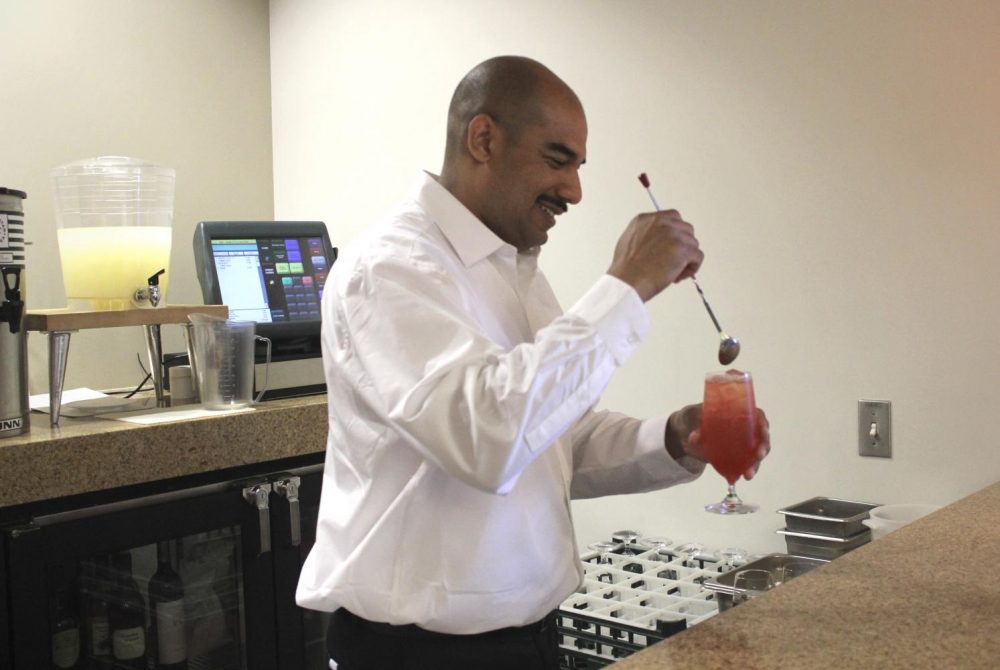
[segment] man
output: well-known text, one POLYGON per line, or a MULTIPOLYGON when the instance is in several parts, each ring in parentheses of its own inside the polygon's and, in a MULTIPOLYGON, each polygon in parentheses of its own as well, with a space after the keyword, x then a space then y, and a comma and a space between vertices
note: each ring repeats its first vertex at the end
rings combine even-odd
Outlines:
MULTIPOLYGON (((693 276, 703 260, 692 227, 675 211, 637 215, 619 240, 607 272, 564 314, 535 262, 555 219, 583 197, 578 172, 585 161, 587 126, 580 100, 562 80, 538 62, 518 57, 498 57, 478 65, 459 83, 450 105, 444 163, 439 178, 425 173, 414 196, 389 220, 357 241, 335 266, 323 299, 323 352, 329 395, 330 430, 317 539, 303 569, 296 598, 302 606, 334 612, 327 639, 331 654, 341 670, 393 668, 558 668, 556 641, 550 615, 583 579, 570 514, 570 498, 650 490, 692 480, 705 468, 698 445, 699 406, 689 406, 666 418, 642 420, 592 409, 615 370, 642 340, 650 324, 643 304, 671 284, 693 276)), ((770 449, 762 414, 758 460, 770 449)))

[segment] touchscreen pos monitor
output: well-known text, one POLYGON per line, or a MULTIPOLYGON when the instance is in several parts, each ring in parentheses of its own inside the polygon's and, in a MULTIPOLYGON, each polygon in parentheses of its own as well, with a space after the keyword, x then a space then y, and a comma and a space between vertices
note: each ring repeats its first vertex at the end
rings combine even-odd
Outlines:
POLYGON ((194 258, 205 304, 223 304, 228 306, 230 320, 256 322, 256 334, 271 339, 274 359, 320 357, 320 302, 328 274, 337 257, 337 249, 331 245, 325 224, 321 222, 266 221, 212 221, 198 223, 194 235, 194 258))

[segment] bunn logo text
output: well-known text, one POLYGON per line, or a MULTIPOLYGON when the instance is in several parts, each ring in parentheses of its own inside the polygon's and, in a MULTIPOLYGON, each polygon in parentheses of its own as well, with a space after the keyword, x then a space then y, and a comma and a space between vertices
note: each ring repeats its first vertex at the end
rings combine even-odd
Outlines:
POLYGON ((10 430, 19 429, 23 427, 23 418, 14 418, 10 419, 0 420, 0 432, 4 432, 10 430))

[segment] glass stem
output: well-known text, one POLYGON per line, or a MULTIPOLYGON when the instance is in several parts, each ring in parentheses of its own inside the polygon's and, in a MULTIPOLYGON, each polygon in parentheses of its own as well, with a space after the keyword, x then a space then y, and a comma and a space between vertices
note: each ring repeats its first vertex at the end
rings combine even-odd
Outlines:
POLYGON ((740 503, 742 502, 736 493, 735 484, 730 484, 728 487, 728 492, 725 498, 724 502, 729 503, 740 503))

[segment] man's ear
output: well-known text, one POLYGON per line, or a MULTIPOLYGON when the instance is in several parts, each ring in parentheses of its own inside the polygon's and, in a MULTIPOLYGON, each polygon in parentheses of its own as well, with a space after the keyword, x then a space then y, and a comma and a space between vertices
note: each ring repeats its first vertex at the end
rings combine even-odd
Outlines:
POLYGON ((497 124, 491 116, 485 113, 480 113, 473 117, 468 124, 466 142, 469 153, 477 162, 484 163, 490 161, 495 152, 499 129, 497 124))

